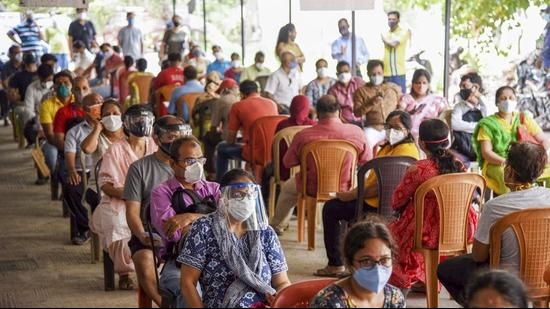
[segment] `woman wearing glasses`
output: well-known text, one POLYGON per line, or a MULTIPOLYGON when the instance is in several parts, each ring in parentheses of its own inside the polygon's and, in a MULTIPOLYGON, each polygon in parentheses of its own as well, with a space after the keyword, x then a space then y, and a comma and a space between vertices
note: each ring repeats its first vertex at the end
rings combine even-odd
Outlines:
POLYGON ((200 307, 217 308, 239 308, 262 307, 269 304, 276 293, 290 284, 287 274, 288 269, 285 257, 277 236, 269 225, 259 186, 254 183, 253 178, 248 172, 236 169, 226 173, 221 180, 222 191, 217 211, 194 222, 189 233, 190 237, 186 240, 178 260, 181 264, 181 288, 187 307, 194 308, 200 307), (197 289, 197 283, 201 284, 202 298, 197 289))
POLYGON ((402 308, 406 307, 404 296, 399 289, 388 284, 392 271, 393 258, 396 248, 390 232, 385 224, 371 220, 357 224, 351 228, 346 235, 343 252, 343 256, 349 268, 352 272, 351 276, 331 285, 319 292, 310 305, 310 308, 402 308))

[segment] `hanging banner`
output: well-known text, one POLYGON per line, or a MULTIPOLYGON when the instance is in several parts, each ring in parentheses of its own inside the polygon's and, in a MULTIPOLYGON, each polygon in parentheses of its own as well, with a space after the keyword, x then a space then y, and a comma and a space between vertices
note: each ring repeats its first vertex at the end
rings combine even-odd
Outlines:
POLYGON ((88 8, 88 5, 91 0, 20 0, 20 6, 23 7, 63 7, 84 8, 88 8))
POLYGON ((301 10, 307 11, 308 10, 323 10, 337 11, 339 10, 346 11, 373 10, 375 7, 375 0, 340 0, 336 1, 332 0, 301 0, 301 10))

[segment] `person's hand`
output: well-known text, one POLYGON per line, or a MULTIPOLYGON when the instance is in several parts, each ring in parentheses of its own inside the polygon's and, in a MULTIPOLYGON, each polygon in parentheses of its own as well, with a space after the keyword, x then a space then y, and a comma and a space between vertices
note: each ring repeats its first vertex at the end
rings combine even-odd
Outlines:
POLYGON ((165 233, 167 237, 172 238, 177 231, 187 227, 191 225, 197 218, 197 214, 188 213, 184 213, 186 214, 177 215, 165 221, 163 227, 165 233))
POLYGON ((75 186, 79 185, 81 181, 81 177, 79 173, 75 170, 71 170, 73 171, 69 171, 69 181, 70 185, 75 186))
POLYGON ((267 303, 266 304, 266 308, 272 308, 269 306, 272 306, 275 300, 276 296, 276 295, 267 294, 267 292, 265 295, 267 303))
MULTIPOLYGON (((145 233, 139 237, 140 242, 145 246, 149 248, 151 248, 152 241, 150 236, 147 232, 145 233)), ((162 240, 158 239, 155 239, 155 237, 153 237, 153 244, 155 247, 162 246, 162 240)))
POLYGON ((381 105, 383 102, 383 98, 380 96, 378 95, 374 97, 372 101, 373 103, 373 105, 381 105))
POLYGON ((338 192, 337 191, 336 196, 340 201, 344 202, 348 202, 352 201, 356 199, 356 196, 354 191, 349 191, 347 192, 338 192))
POLYGON ((346 54, 347 49, 347 45, 342 45, 341 48, 341 54, 346 54))
POLYGON ((411 112, 411 114, 415 114, 420 113, 423 111, 426 106, 426 104, 422 104, 422 105, 415 107, 411 112))

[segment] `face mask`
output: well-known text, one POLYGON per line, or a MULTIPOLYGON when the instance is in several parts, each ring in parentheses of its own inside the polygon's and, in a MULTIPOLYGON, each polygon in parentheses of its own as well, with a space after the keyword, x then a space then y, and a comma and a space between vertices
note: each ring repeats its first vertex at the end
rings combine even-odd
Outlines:
POLYGON ((173 21, 173 23, 175 27, 179 27, 181 24, 181 22, 179 21, 173 21))
POLYGON ((16 61, 17 62, 21 62, 23 57, 22 53, 17 53, 19 54, 16 54, 14 58, 16 61))
POLYGON ((401 130, 391 129, 387 130, 386 131, 386 138, 388 142, 389 142, 391 146, 395 145, 403 141, 407 136, 405 132, 401 130))
POLYGON ((234 62, 233 60, 231 66, 234 68, 238 68, 240 66, 240 62, 239 60, 235 60, 234 62))
POLYGON ((122 119, 120 115, 111 115, 102 118, 101 122, 107 131, 111 132, 115 132, 119 130, 122 126, 123 124, 122 119))
POLYGON ((550 22, 550 15, 549 13, 545 13, 543 16, 543 18, 546 22, 550 22))
POLYGON ((192 56, 196 58, 197 58, 201 57, 201 53, 200 50, 196 50, 192 52, 192 56))
POLYGON ((517 101, 510 100, 506 100, 506 101, 501 102, 498 104, 498 108, 499 112, 504 113, 511 113, 515 111, 517 107, 517 101))
POLYGON ((317 72, 319 78, 324 78, 328 76, 328 69, 324 67, 317 69, 317 72))
POLYGON ((70 91, 68 87, 64 85, 60 85, 57 89, 56 93, 59 98, 66 98, 70 96, 70 91))
POLYGON ((425 84, 422 84, 420 87, 420 94, 426 94, 428 93, 429 85, 425 84))
POLYGON ((219 61, 223 59, 223 56, 221 52, 218 52, 214 53, 214 55, 215 59, 219 61))
POLYGON ((262 70, 263 66, 263 63, 258 63, 260 62, 256 63, 255 65, 258 70, 262 70))
POLYGON ((47 81, 43 83, 42 82, 42 87, 45 89, 49 89, 54 85, 53 81, 47 81))
POLYGON ((472 94, 472 89, 461 89, 460 92, 460 96, 465 102, 472 94))
POLYGON ((90 117, 95 120, 99 120, 101 117, 101 110, 102 104, 97 104, 90 107, 88 108, 90 109, 89 114, 90 117))
POLYGON ((170 148, 172 144, 171 142, 169 143, 161 143, 160 142, 159 147, 166 155, 170 155, 170 148))
POLYGON ((398 25, 398 22, 388 22, 389 27, 393 29, 394 28, 398 25))
POLYGON ((110 50, 104 53, 105 57, 105 59, 108 59, 112 57, 114 53, 112 50, 110 50))
POLYGON ((32 17, 31 18, 27 18, 26 22, 28 23, 26 24, 32 24, 34 21, 32 17))
POLYGON ((338 75, 338 79, 340 83, 346 84, 351 81, 352 77, 351 73, 347 72, 346 72, 338 75))
POLYGON ((139 123, 135 123, 130 126, 129 131, 133 136, 140 137, 151 136, 152 132, 152 126, 150 126, 143 122, 137 122, 139 123))
POLYGON ((252 199, 244 198, 243 200, 231 199, 228 200, 228 211, 232 218, 239 222, 243 222, 246 220, 254 213, 256 204, 256 200, 252 199))
POLYGON ((184 177, 186 182, 190 184, 194 184, 202 180, 204 176, 204 174, 203 165, 198 162, 197 162, 192 165, 186 168, 184 177))
POLYGON ((86 20, 87 18, 87 13, 83 12, 78 14, 78 19, 81 20, 86 20))
POLYGON ((378 265, 370 269, 365 268, 361 268, 355 271, 353 275, 353 279, 363 288, 375 293, 379 293, 385 286, 391 277, 392 271, 392 267, 386 267, 378 265))
POLYGON ((135 25, 135 20, 133 18, 129 18, 131 19, 128 19, 128 25, 131 26, 135 25))
POLYGON ((378 86, 380 86, 384 81, 384 77, 381 75, 372 75, 374 76, 369 76, 370 81, 373 85, 378 86))
POLYGON ((292 70, 296 69, 298 65, 296 61, 292 61, 290 65, 290 67, 292 70))

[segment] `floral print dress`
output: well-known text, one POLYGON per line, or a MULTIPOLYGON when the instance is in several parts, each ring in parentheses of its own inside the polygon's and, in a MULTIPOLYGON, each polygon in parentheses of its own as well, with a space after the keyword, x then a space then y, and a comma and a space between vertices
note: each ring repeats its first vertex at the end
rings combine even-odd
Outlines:
MULTIPOLYGON (((358 308, 342 287, 336 284, 332 284, 318 293, 312 301, 309 308, 358 308)), ((405 298, 400 290, 388 284, 384 288, 384 304, 382 308, 406 308, 405 298)))

